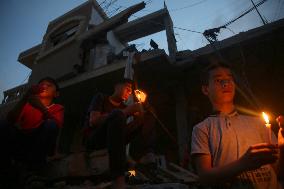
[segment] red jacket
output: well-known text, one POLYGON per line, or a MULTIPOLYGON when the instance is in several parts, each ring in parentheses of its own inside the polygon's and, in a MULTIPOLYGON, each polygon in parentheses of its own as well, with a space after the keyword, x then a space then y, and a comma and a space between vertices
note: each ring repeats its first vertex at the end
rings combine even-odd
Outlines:
MULTIPOLYGON (((31 129, 39 127, 43 122, 44 121, 43 114, 41 111, 35 108, 31 105, 28 103, 26 103, 22 110, 22 111, 19 116, 16 123, 19 124, 22 129, 31 129)), ((64 116, 64 107, 58 104, 53 104, 48 107, 47 106, 48 112, 49 112, 56 123, 58 128, 63 126, 64 116)))

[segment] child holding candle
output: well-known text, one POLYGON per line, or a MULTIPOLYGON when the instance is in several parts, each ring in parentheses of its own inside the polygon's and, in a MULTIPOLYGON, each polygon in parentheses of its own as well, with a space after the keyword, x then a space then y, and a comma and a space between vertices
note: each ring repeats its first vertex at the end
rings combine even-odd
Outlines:
POLYGON ((267 188, 276 189, 282 187, 277 179, 277 173, 273 168, 272 164, 279 168, 279 164, 276 164, 278 156, 277 151, 277 138, 272 134, 272 143, 270 143, 267 131, 262 120, 258 117, 247 116, 239 114, 235 109, 234 103, 235 87, 235 83, 233 75, 229 67, 224 64, 210 65, 204 72, 202 76, 202 91, 209 99, 212 105, 214 113, 194 127, 192 135, 191 152, 193 162, 202 184, 212 186, 217 186, 221 188, 255 188, 260 189, 267 188))
MULTIPOLYGON (((64 116, 64 108, 62 105, 54 103, 54 99, 59 96, 59 86, 53 78, 45 77, 40 80, 37 85, 32 86, 22 97, 8 114, 7 119, 0 122, 0 147, 1 151, 0 162, 0 173, 3 174, 3 171, 7 171, 11 170, 11 164, 14 160, 23 164, 27 167, 27 172, 31 172, 36 175, 40 173, 47 163, 47 157, 55 155, 58 149, 58 137, 59 129, 63 126, 64 116)), ((13 182, 5 183, 6 179, 3 179, 5 175, 0 175, 0 188, 6 188, 6 184, 11 184, 13 182)), ((14 171, 13 175, 17 175, 14 171)))
POLYGON ((115 83, 113 95, 108 95, 99 93, 93 98, 88 110, 87 121, 85 132, 86 144, 87 150, 98 150, 107 148, 109 153, 110 172, 113 179, 113 188, 118 189, 124 189, 126 186, 124 176, 126 165, 126 144, 133 140, 136 137, 140 136, 143 142, 140 149, 142 151, 147 155, 151 155, 154 147, 155 139, 155 129, 154 131, 155 120, 149 114, 142 112, 142 103, 136 103, 127 106, 124 102, 129 98, 132 93, 133 80, 128 79, 124 79, 115 83), (128 116, 135 116, 134 120, 128 123, 126 122, 128 116))

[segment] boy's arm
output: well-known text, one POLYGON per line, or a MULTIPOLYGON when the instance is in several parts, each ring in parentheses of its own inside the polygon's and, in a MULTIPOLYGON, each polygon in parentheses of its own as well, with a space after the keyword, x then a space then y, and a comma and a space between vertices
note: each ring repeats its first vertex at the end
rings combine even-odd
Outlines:
POLYGON ((44 115, 44 117, 47 117, 48 115, 48 110, 42 103, 37 95, 32 95, 28 98, 28 102, 35 108, 41 111, 44 115))
POLYGON ((108 115, 109 114, 105 113, 104 114, 99 111, 91 111, 90 113, 89 124, 91 127, 101 125, 106 119, 108 115))
POLYGON ((51 119, 55 121, 57 126, 57 127, 61 128, 63 127, 64 119, 64 107, 60 105, 56 104, 53 106, 56 108, 52 108, 48 109, 46 114, 44 114, 44 119, 51 119))
POLYGON ((266 164, 270 164, 275 162, 277 158, 277 152, 274 145, 272 145, 265 143, 260 143, 262 144, 257 144, 250 147, 247 151, 240 159, 233 161, 227 165, 216 167, 212 167, 212 160, 210 155, 206 154, 193 154, 193 161, 195 165, 201 183, 210 184, 222 183, 227 181, 233 178, 244 171, 253 170, 258 168, 266 164))
MULTIPOLYGON (((102 113, 101 111, 95 110, 90 112, 89 124, 90 126, 94 126, 101 125, 107 118, 109 114, 107 113, 102 113)), ((141 104, 136 103, 131 105, 130 105, 120 111, 126 116, 129 116, 134 114, 135 113, 141 112, 141 104)))
POLYGON ((37 88, 38 87, 33 86, 31 87, 24 93, 22 97, 12 109, 12 110, 9 111, 7 115, 7 121, 8 121, 13 124, 17 121, 17 119, 19 116, 23 108, 27 102, 28 102, 32 95, 33 95, 38 91, 37 88))
POLYGON ((212 167, 211 160, 212 162, 211 156, 207 154, 197 154, 193 156, 193 160, 196 170, 198 174, 200 183, 204 183, 206 185, 210 185, 219 183, 223 183, 229 180, 237 175, 243 171, 243 169, 240 165, 240 162, 238 161, 231 162, 231 163, 224 166, 218 167, 212 167))
POLYGON ((104 105, 106 100, 108 100, 106 96, 101 93, 99 93, 95 96, 94 96, 91 102, 88 110, 89 116, 89 120, 88 120, 90 128, 91 127, 95 127, 103 123, 106 119, 108 115, 108 113, 103 113, 104 105))
POLYGON ((7 120, 12 123, 15 123, 16 120, 19 116, 24 106, 27 102, 31 104, 33 106, 41 111, 44 115, 48 113, 48 112, 45 106, 42 104, 37 95, 40 91, 41 90, 39 86, 37 85, 30 87, 27 91, 19 101, 14 107, 8 114, 7 116, 7 120))

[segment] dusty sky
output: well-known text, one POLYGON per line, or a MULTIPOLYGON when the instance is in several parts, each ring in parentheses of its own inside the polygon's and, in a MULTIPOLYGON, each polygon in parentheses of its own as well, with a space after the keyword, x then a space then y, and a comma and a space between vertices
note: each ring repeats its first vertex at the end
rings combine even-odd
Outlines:
MULTIPOLYGON (((25 83, 27 80, 31 70, 27 68, 17 61, 19 53, 36 45, 41 43, 44 34, 49 22, 86 1, 85 0, 0 0, 0 23, 1 27, 0 34, 0 100, 3 100, 3 91, 25 83)), ((224 24, 234 18, 238 16, 243 12, 251 7, 252 5, 250 0, 165 0, 166 4, 173 21, 175 34, 177 41, 178 50, 184 50, 188 49, 193 50, 202 47, 208 43, 201 34, 178 29, 181 28, 202 32, 207 29, 217 27, 224 24)), ((248 14, 229 26, 230 30, 226 29, 221 31, 219 38, 220 40, 250 29, 261 26, 262 23, 255 10, 248 14)), ((258 8, 261 13, 269 23, 284 17, 284 0, 268 0, 258 8)), ((159 32, 159 33, 131 42, 136 43, 139 50, 148 49, 150 39, 154 39, 158 43, 160 48, 167 49, 165 32, 159 32)), ((130 18, 135 19, 142 16, 163 8, 164 4, 164 0, 145 0, 147 7, 130 18)), ((116 0, 114 4, 107 9, 108 15, 112 15, 125 8, 142 1, 134 0, 116 0)), ((254 0, 255 4, 261 0, 254 0)), ((103 2, 103 0, 99 0, 98 2, 103 2)), ((106 6, 106 3, 101 6, 106 6)))

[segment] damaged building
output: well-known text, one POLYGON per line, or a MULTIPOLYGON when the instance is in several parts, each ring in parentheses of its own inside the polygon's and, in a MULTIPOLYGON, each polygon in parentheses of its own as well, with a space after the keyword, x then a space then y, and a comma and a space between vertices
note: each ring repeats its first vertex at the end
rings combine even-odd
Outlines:
MULTIPOLYGON (((35 84, 41 77, 50 76, 57 79, 61 88, 60 97, 56 100, 65 107, 65 120, 63 129, 60 136, 60 146, 63 153, 75 156, 74 154, 82 154, 82 140, 81 131, 87 108, 93 95, 99 92, 111 93, 113 84, 124 76, 126 65, 129 61, 131 52, 135 52, 133 59, 133 66, 138 88, 147 93, 149 102, 155 109, 158 120, 157 126, 158 132, 158 153, 165 157, 166 162, 172 162, 171 166, 175 171, 165 169, 158 183, 178 182, 185 183, 195 183, 197 177, 188 171, 176 166, 184 157, 186 149, 190 148, 190 137, 193 126, 204 118, 210 111, 206 97, 201 94, 199 78, 199 73, 207 64, 209 60, 216 60, 223 59, 234 67, 236 71, 238 85, 237 104, 240 110, 246 113, 259 111, 263 108, 276 115, 283 112, 284 103, 282 99, 284 95, 284 89, 279 87, 284 80, 283 55, 284 45, 284 20, 280 20, 270 24, 244 32, 222 41, 212 43, 202 48, 192 51, 177 51, 172 20, 166 7, 162 9, 131 21, 127 21, 131 15, 143 9, 145 4, 141 3, 128 8, 109 19, 105 13, 95 0, 90 0, 50 22, 41 43, 21 53, 18 58, 19 62, 32 70, 28 83, 8 90, 4 92, 4 99, 0 107, 0 116, 4 117, 30 85, 35 84), (134 45, 129 46, 127 43, 161 31, 165 31, 168 44, 168 54, 162 49, 157 48, 139 52, 134 45)), ((81 171, 79 164, 73 175, 79 174, 88 175, 87 170, 81 171)), ((67 177, 67 170, 60 172, 59 177, 67 177)), ((184 186, 172 186, 181 189, 184 186)), ((68 164, 63 166, 68 170, 68 164)))

